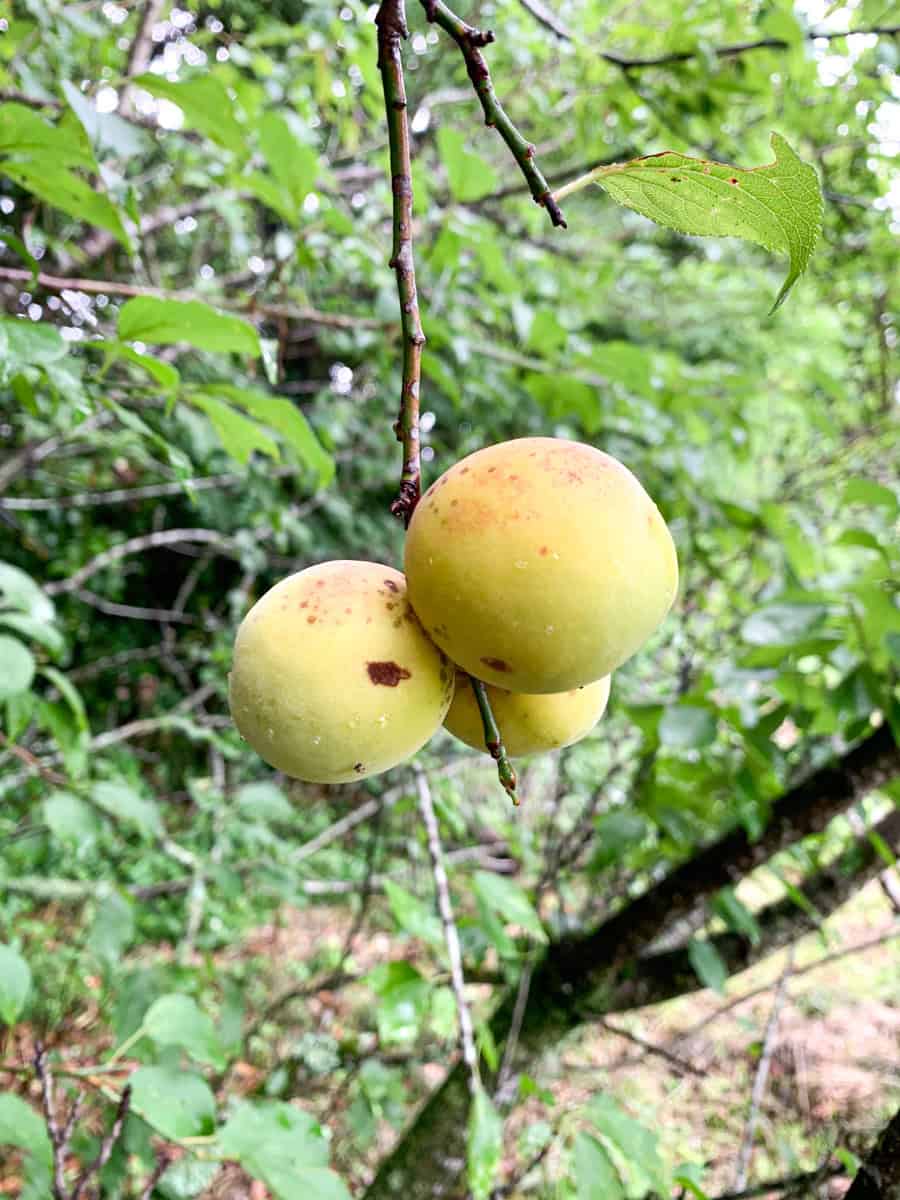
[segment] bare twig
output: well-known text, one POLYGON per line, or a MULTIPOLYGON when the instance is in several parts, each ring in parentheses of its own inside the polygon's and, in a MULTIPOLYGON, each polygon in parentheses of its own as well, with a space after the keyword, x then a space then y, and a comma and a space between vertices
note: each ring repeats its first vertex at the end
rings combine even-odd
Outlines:
POLYGON ((115 1113, 112 1124, 103 1139, 96 1157, 84 1168, 71 1193, 69 1200, 79 1200, 92 1176, 98 1176, 107 1163, 120 1136, 130 1106, 131 1088, 127 1085, 122 1092, 115 1113))
POLYGON ((441 918, 450 968, 452 985, 457 1005, 462 1055, 468 1074, 470 1090, 473 1096, 481 1084, 471 1014, 465 994, 465 984, 458 930, 455 921, 443 856, 438 823, 433 804, 430 787, 426 775, 420 772, 416 778, 419 808, 425 826, 439 913, 441 918))
POLYGON ((505 1044, 503 1057, 498 1076, 495 1090, 497 1098, 502 1098, 508 1083, 513 1077, 513 1066, 528 1000, 535 963, 535 956, 532 954, 524 965, 519 981, 515 1003, 505 1044))
POLYGON ((41 1099, 44 1116, 50 1139, 52 1151, 53 1181, 53 1200, 66 1200, 64 1178, 66 1145, 57 1120, 52 1073, 47 1063, 46 1053, 42 1043, 38 1042, 35 1049, 34 1066, 41 1088, 41 1099))
POLYGON ((108 600, 87 589, 79 588, 73 593, 80 601, 108 615, 129 619, 159 622, 168 622, 192 625, 198 623, 194 617, 174 610, 158 609, 119 603, 108 600))
MULTIPOLYGON (((247 486, 247 473, 224 473, 218 475, 206 476, 129 488, 85 492, 48 498, 0 498, 0 509, 24 511, 56 511, 61 509, 97 507, 171 496, 181 496, 190 500, 192 491, 200 491, 212 489, 221 490, 247 486)), ((266 466, 267 478, 282 478, 297 475, 297 468, 290 466, 266 466)))
POLYGON ((400 491, 390 510, 408 525, 421 493, 421 469, 419 431, 419 417, 422 347, 425 341, 419 312, 412 238, 413 198, 408 110, 401 50, 401 42, 408 37, 404 0, 382 0, 376 19, 378 34, 378 67, 381 74, 389 139, 393 206, 393 246, 389 265, 396 273, 403 337, 403 361, 400 408, 394 431, 403 448, 400 491))
MULTIPOLYGON (((192 292, 167 290, 146 286, 127 284, 119 281, 61 277, 41 272, 34 282, 31 272, 22 268, 0 268, 0 281, 32 283, 51 291, 69 290, 92 294, 116 295, 129 297, 148 296, 174 300, 187 300, 206 299, 192 292)), ((308 307, 299 307, 281 304, 268 304, 254 296, 238 303, 230 303, 223 299, 218 301, 221 307, 273 317, 280 317, 308 324, 352 330, 360 328, 379 329, 394 323, 365 316, 325 312, 308 307)))
POLYGON ((541 2, 543 0, 520 0, 522 7, 540 24, 546 28, 556 36, 565 41, 571 41, 575 40, 572 33, 551 8, 541 2))
POLYGON ((534 201, 546 209, 554 226, 566 228, 566 222, 547 181, 534 160, 535 148, 519 132, 501 105, 495 92, 483 48, 495 40, 493 32, 480 30, 466 23, 441 0, 421 0, 429 21, 438 25, 456 42, 462 54, 471 81, 482 108, 487 126, 496 128, 512 154, 527 182, 534 201))
POLYGON ((830 1178, 841 1176, 845 1173, 845 1168, 839 1164, 826 1164, 814 1171, 799 1173, 794 1175, 766 1181, 741 1190, 722 1193, 711 1200, 754 1200, 758 1197, 767 1196, 773 1192, 783 1192, 792 1193, 801 1189, 803 1195, 811 1195, 807 1188, 830 1178))
POLYGON ((662 1046, 648 1041, 620 1026, 610 1023, 605 1017, 601 1017, 596 1021, 603 1029, 639 1047, 648 1053, 660 1057, 680 1073, 690 1074, 697 1077, 705 1078, 706 1073, 686 1060, 662 1046))
POLYGON ((128 556, 139 554, 147 550, 186 543, 204 543, 213 545, 222 553, 236 557, 240 556, 240 550, 231 538, 216 531, 203 528, 184 528, 159 531, 130 538, 107 549, 90 560, 68 578, 47 584, 44 590, 51 596, 77 591, 85 581, 97 572, 128 556))
POLYGON ((735 1176, 734 1190, 739 1191, 745 1187, 754 1146, 756 1126, 760 1104, 764 1095, 774 1050, 776 1033, 782 1008, 787 997, 787 986, 793 967, 795 948, 792 944, 788 951, 786 964, 778 983, 765 1031, 760 1057, 755 1076, 744 1134, 739 1152, 735 1176))
POLYGON ((171 1149, 167 1147, 159 1150, 157 1163, 143 1187, 139 1195, 139 1200, 151 1200, 152 1195, 155 1188, 174 1160, 171 1149))
POLYGON ((516 807, 520 802, 516 791, 517 777, 502 739, 502 735, 492 710, 484 683, 470 675, 469 680, 476 698, 484 729, 485 743, 487 750, 496 761, 499 780, 516 807))

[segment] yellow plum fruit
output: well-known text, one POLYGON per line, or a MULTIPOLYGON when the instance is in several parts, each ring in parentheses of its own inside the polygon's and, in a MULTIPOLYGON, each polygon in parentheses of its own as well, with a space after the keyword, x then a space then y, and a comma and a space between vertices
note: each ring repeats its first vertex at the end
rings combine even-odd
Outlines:
POLYGON ((455 671, 424 633, 408 601, 405 577, 397 570, 372 562, 334 561, 307 568, 282 580, 258 600, 242 621, 236 637, 228 700, 237 729, 264 760, 290 776, 311 782, 336 783, 360 779, 391 768, 418 750, 438 730, 452 699, 455 671))
MULTIPOLYGON (((610 677, 606 676, 593 683, 561 693, 551 694, 531 694, 513 693, 487 685, 487 695, 507 752, 512 757, 545 752, 573 744, 586 736, 601 718, 606 708, 610 690, 610 677)), ((469 680, 460 674, 453 701, 444 722, 445 727, 458 738, 476 749, 485 750, 485 738, 479 709, 469 680)))
POLYGON ((517 693, 553 693, 566 691, 608 675, 635 652, 662 622, 676 596, 678 577, 676 550, 666 523, 637 478, 617 459, 591 446, 562 439, 537 437, 513 440, 484 448, 457 462, 430 487, 415 510, 406 538, 405 565, 410 600, 425 630, 448 657, 475 677, 517 693))

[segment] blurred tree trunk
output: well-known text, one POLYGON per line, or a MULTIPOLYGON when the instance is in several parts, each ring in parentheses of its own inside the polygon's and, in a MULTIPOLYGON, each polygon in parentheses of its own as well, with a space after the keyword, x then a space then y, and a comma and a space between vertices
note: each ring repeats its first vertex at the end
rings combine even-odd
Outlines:
POLYGON ((884 1129, 870 1155, 866 1158, 844 1200, 900 1200, 900 1109, 898 1109, 888 1126, 884 1129))

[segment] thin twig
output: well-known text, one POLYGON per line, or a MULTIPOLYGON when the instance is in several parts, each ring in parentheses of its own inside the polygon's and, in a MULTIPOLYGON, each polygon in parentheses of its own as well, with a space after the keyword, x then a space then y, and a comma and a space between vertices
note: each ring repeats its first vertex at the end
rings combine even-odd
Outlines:
MULTIPOLYGON (((9 498, 0 498, 0 509, 23 511, 53 511, 72 508, 86 508, 125 503, 170 496, 181 496, 190 501, 192 491, 201 491, 211 489, 222 490, 247 486, 247 473, 224 473, 219 475, 198 477, 131 488, 124 488, 95 492, 86 492, 47 498, 43 497, 9 498)), ((297 475, 297 468, 290 466, 266 466, 267 478, 283 478, 297 475)))
POLYGON ((50 1139, 52 1151, 53 1181, 53 1200, 66 1200, 64 1172, 65 1168, 65 1146, 62 1133, 57 1120, 52 1073, 47 1063, 45 1050, 42 1043, 38 1042, 35 1049, 34 1060, 34 1068, 41 1086, 42 1107, 50 1139))
POLYGON ((575 41, 573 34, 554 12, 554 11, 539 0, 520 0, 522 7, 540 24, 549 30, 556 36, 565 41, 575 41))
POLYGON ((421 472, 419 418, 422 347, 425 341, 419 312, 412 238, 413 201, 409 119, 400 43, 408 37, 404 0, 382 0, 375 20, 378 32, 378 67, 381 74, 389 139, 393 209, 393 245, 389 264, 396 274, 403 335, 403 361, 400 408, 394 431, 403 449, 400 491, 390 510, 408 525, 421 494, 421 472))
POLYGON ((516 773, 512 765, 502 739, 502 735, 492 710, 484 683, 470 675, 469 680, 476 698, 483 725, 486 749, 496 761, 499 781, 517 807, 520 802, 516 789, 517 782, 516 773))
POLYGON ((174 1160, 172 1150, 167 1147, 159 1150, 157 1163, 143 1187, 139 1195, 139 1200, 151 1200, 152 1195, 155 1188, 174 1160))
POLYGON ((778 983, 765 1031, 760 1057, 754 1080, 750 1105, 735 1174, 734 1190, 739 1191, 745 1187, 754 1145, 756 1125, 760 1106, 765 1092, 775 1044, 775 1037, 782 1008, 787 997, 787 984, 792 973, 795 948, 792 944, 788 950, 786 964, 778 983))
MULTIPOLYGON (((91 294, 117 295, 126 297, 149 296, 177 301, 206 300, 192 292, 167 290, 153 287, 122 283, 118 281, 77 278, 65 278, 41 272, 34 281, 31 271, 21 268, 0 268, 0 281, 19 282, 36 285, 52 291, 69 290, 91 294)), ((298 307, 281 304, 269 304, 253 296, 245 301, 234 303, 220 298, 217 302, 221 307, 268 316, 285 318, 309 324, 351 330, 363 328, 378 329, 394 323, 365 316, 325 312, 308 307, 298 307)))
POLYGON ((658 1056, 682 1073, 690 1074, 704 1079, 707 1073, 662 1046, 648 1041, 617 1025, 610 1023, 604 1016, 596 1022, 606 1031, 624 1039, 644 1050, 649 1054, 658 1056))
POLYGON ((546 209, 554 226, 566 228, 566 222, 547 181, 534 160, 535 147, 521 135, 501 105, 495 93, 489 69, 482 49, 495 40, 493 32, 480 30, 466 23, 441 0, 421 0, 428 20, 440 26, 457 44, 462 54, 471 81, 482 108, 487 126, 496 128, 512 154, 527 182, 534 201, 546 209))
POLYGON ((471 1014, 465 994, 465 984, 458 930, 455 921, 447 876, 444 864, 439 827, 433 804, 430 787, 426 775, 420 772, 416 778, 419 808, 425 826, 439 913, 442 922, 451 975, 451 980, 457 1006, 462 1054, 469 1078, 470 1091, 474 1095, 480 1087, 480 1079, 471 1014))
POLYGON ((121 1094, 110 1129, 104 1137, 96 1157, 84 1168, 71 1193, 69 1200, 79 1200, 92 1176, 98 1176, 107 1163, 120 1136, 130 1105, 131 1087, 126 1085, 121 1094))
POLYGON ((806 1191, 808 1186, 845 1174, 845 1167, 839 1164, 828 1164, 813 1171, 800 1173, 794 1175, 766 1181, 738 1191, 731 1191, 717 1195, 711 1200, 753 1200, 758 1197, 767 1196, 773 1192, 792 1192, 802 1188, 804 1194, 812 1194, 806 1191))
POLYGON ((68 578, 45 585, 44 591, 51 596, 77 591, 86 580, 99 571, 126 557, 142 553, 146 550, 187 543, 204 543, 214 545, 221 553, 238 558, 241 551, 232 538, 213 530, 202 528, 184 528, 178 529, 160 530, 149 534, 137 536, 112 546, 91 559, 68 578))
POLYGON ((496 1085, 496 1098, 501 1099, 508 1081, 513 1078, 513 1066, 529 997, 531 983, 536 959, 533 953, 525 963, 519 980, 515 1003, 505 1044, 503 1057, 496 1085))

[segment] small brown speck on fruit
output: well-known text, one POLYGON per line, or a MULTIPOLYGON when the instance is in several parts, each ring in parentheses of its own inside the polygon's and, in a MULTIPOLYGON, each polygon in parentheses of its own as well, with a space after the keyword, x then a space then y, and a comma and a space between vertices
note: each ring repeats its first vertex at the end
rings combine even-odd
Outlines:
POLYGON ((358 762, 354 764, 353 770, 360 775, 364 770, 364 766, 362 762, 358 762))
POLYGON ((480 661, 490 668, 500 672, 507 672, 511 670, 509 664, 504 660, 500 658, 488 657, 482 657, 480 661))
POLYGON ((313 615, 307 616, 307 623, 312 624, 316 623, 317 617, 313 615))
POLYGON ((384 581, 385 585, 391 592, 395 593, 399 593, 399 588, 397 584, 394 580, 390 579, 385 579, 384 581))

